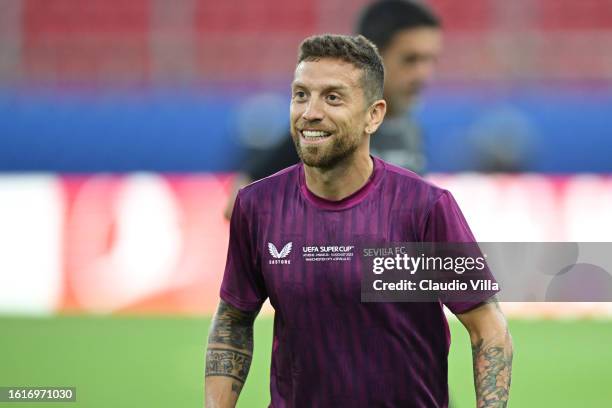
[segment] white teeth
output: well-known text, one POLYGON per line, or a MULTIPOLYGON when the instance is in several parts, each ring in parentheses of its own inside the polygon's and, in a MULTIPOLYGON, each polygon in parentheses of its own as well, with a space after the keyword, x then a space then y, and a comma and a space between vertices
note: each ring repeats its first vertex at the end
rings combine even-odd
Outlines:
POLYGON ((302 133, 303 136, 307 138, 318 138, 330 136, 328 132, 321 131, 307 130, 303 130, 302 133))

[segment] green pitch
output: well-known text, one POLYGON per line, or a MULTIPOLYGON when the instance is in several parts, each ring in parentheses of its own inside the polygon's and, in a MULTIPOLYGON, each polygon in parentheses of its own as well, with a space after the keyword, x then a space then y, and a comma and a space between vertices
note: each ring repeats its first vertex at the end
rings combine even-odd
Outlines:
MULTIPOLYGON (((0 322, 0 386, 77 386, 77 403, 0 403, 0 407, 70 407, 74 408, 121 407, 202 407, 204 344, 210 320, 201 318, 88 317, 22 318, 1 317, 0 322)), ((515 346, 515 360, 510 405, 514 407, 603 407, 612 404, 612 321, 577 321, 561 322, 532 320, 510 322, 515 346)), ((256 350, 252 369, 238 406, 246 408, 267 407, 268 397, 268 382, 272 324, 271 318, 258 318, 256 326, 256 350)), ((449 360, 451 391, 454 407, 474 407, 473 387, 471 371, 471 353, 466 332, 457 322, 451 322, 453 343, 449 360)))

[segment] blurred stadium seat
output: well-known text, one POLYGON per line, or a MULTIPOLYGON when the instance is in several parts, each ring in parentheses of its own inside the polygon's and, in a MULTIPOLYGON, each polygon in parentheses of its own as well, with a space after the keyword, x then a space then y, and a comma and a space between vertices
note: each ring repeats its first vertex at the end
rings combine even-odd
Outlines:
MULTIPOLYGON (((20 56, 27 80, 42 80, 52 83, 67 81, 137 82, 160 80, 151 74, 156 59, 161 59, 175 47, 191 46, 193 55, 173 64, 174 70, 166 70, 165 81, 189 72, 191 80, 272 80, 276 75, 287 76, 293 63, 296 45, 306 35, 326 31, 347 32, 351 30, 350 24, 364 1, 332 1, 321 3, 273 0, 258 2, 241 1, 220 3, 209 0, 193 0, 175 3, 160 0, 110 1, 94 0, 84 2, 76 0, 19 0, 19 6, 2 4, 4 9, 19 7, 21 24, 18 28, 23 39, 20 56)), ((463 79, 495 78, 503 81, 509 73, 499 58, 530 59, 544 51, 547 57, 562 56, 561 65, 520 64, 520 76, 527 78, 551 78, 594 79, 611 77, 610 54, 603 52, 612 32, 612 3, 607 0, 573 1, 531 0, 474 0, 467 2, 448 0, 433 0, 432 4, 444 20, 448 44, 445 60, 453 63, 440 65, 440 78, 463 79), (581 59, 588 60, 591 68, 585 71, 574 53, 579 51, 581 59), (498 50, 510 46, 515 49, 498 50)))
POLYGON ((95 0, 84 2, 65 0, 50 1, 38 0, 24 0, 22 20, 23 40, 22 60, 28 80, 54 82, 60 84, 67 82, 122 82, 126 80, 140 82, 148 79, 150 56, 149 58, 150 0, 118 1, 95 0))

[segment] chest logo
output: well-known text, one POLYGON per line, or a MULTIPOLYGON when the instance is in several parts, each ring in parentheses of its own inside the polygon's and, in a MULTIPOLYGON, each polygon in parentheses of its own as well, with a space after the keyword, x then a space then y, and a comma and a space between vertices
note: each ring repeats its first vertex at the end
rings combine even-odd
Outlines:
POLYGON ((288 242, 279 253, 278 249, 273 243, 268 243, 268 250, 270 254, 274 259, 269 261, 270 264, 289 264, 291 260, 284 259, 292 252, 292 242, 288 242))

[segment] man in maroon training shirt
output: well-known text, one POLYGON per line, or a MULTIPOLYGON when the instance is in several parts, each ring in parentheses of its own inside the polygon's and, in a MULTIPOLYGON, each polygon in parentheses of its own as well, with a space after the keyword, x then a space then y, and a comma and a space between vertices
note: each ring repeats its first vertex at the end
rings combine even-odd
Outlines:
MULTIPOLYGON (((291 134, 302 162, 240 190, 231 219, 228 258, 220 294, 221 300, 210 331, 206 365, 206 407, 234 407, 250 368, 253 345, 253 322, 265 299, 269 298, 275 312, 270 388, 272 408, 362 407, 446 407, 448 403, 447 361, 450 339, 442 302, 402 303, 361 303, 361 272, 357 259, 347 258, 317 262, 307 252, 321 246, 356 247, 365 242, 475 242, 474 238, 452 194, 427 182, 414 173, 389 164, 369 154, 370 137, 383 121, 387 104, 382 98, 385 68, 375 47, 362 36, 327 35, 310 37, 301 44, 292 87, 291 112, 291 134)), ((507 324, 494 298, 484 292, 480 299, 445 304, 468 329, 473 349, 477 407, 506 407, 511 377, 512 346, 507 324)))

